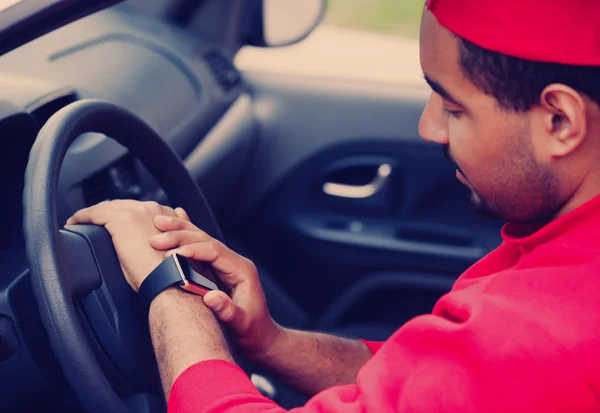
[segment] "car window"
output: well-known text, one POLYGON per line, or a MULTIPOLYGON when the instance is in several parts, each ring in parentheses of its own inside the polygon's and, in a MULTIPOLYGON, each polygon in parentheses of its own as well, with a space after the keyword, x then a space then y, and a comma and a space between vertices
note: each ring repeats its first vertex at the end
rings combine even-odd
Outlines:
POLYGON ((420 20, 425 0, 326 0, 327 8, 324 24, 344 28, 361 30, 394 36, 417 38, 420 20))
POLYGON ((429 89, 423 78, 420 65, 418 35, 421 15, 425 0, 326 0, 326 9, 323 21, 310 36, 297 44, 280 48, 266 49, 246 47, 236 57, 236 66, 243 71, 257 71, 278 74, 313 76, 323 78, 363 80, 374 82, 417 86, 429 93, 429 89))

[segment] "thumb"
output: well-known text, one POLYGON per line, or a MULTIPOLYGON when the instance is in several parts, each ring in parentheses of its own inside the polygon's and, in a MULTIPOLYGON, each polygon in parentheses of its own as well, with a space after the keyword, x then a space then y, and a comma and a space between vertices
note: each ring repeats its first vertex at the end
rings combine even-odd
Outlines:
POLYGON ((205 305, 211 309, 219 320, 230 327, 235 329, 235 325, 239 322, 239 318, 241 314, 240 309, 232 302, 231 298, 222 291, 213 290, 207 293, 203 298, 205 305))

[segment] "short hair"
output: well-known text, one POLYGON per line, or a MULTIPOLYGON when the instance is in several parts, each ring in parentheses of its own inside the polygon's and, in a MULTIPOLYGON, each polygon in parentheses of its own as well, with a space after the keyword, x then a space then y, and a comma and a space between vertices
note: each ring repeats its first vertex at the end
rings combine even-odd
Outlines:
POLYGON ((526 112, 534 106, 539 105, 542 91, 550 84, 559 83, 570 87, 587 96, 596 103, 600 105, 600 66, 584 66, 539 62, 527 60, 506 55, 483 48, 467 40, 459 38, 459 59, 461 68, 465 76, 477 87, 486 94, 495 98, 501 108, 518 112, 526 112))

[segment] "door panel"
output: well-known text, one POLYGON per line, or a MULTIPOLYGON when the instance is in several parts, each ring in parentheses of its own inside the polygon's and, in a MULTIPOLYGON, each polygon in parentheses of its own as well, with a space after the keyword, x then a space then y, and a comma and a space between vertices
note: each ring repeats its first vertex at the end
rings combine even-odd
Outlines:
MULTIPOLYGON (((321 316, 344 292, 378 272, 392 272, 401 277, 407 273, 422 272, 424 280, 431 274, 444 276, 448 281, 446 290, 450 288, 453 279, 497 244, 499 224, 477 217, 469 207, 468 192, 454 177, 453 169, 445 160, 439 148, 425 143, 368 139, 349 141, 326 149, 307 159, 289 173, 244 223, 242 234, 254 257, 260 261, 288 294, 314 318, 321 316), (324 187, 341 167, 359 165, 390 165, 390 174, 383 188, 370 196, 358 199, 333 196, 324 191, 324 187)), ((446 291, 435 288, 427 300, 427 308, 414 306, 412 316, 430 309, 436 298, 446 291)), ((343 173, 336 180, 361 180, 343 173)), ((406 321, 405 311, 396 321, 406 321)), ((368 167, 358 172, 368 174, 368 167)), ((404 283, 405 293, 411 289, 404 283)), ((373 300, 380 301, 372 291, 373 300)), ((427 289, 419 285, 418 290, 427 289)))
POLYGON ((243 74, 253 94, 253 109, 259 135, 255 158, 238 201, 248 207, 237 216, 237 233, 250 257, 259 263, 290 301, 295 302, 306 314, 305 326, 334 331, 352 331, 346 326, 361 325, 381 326, 376 331, 389 333, 408 319, 430 311, 438 298, 450 289, 457 276, 500 243, 500 223, 477 216, 470 205, 468 190, 456 179, 454 169, 445 159, 439 146, 418 138, 418 122, 430 90, 419 84, 386 84, 362 80, 293 75, 279 75, 254 69, 243 74))
POLYGON ((381 84, 364 81, 297 76, 254 72, 243 72, 244 79, 253 92, 253 108, 255 120, 259 126, 260 139, 257 148, 254 169, 249 172, 251 177, 243 194, 244 205, 251 209, 294 168, 304 161, 335 145, 343 144, 349 141, 360 141, 376 139, 392 143, 418 141, 418 120, 430 91, 420 85, 397 85, 381 84))

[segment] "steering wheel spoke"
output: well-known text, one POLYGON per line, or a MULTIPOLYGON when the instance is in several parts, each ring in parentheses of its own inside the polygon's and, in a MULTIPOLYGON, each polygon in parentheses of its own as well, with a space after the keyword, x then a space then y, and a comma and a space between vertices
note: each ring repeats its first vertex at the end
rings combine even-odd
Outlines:
POLYGON ((80 299, 87 295, 101 286, 102 282, 94 257, 93 252, 87 243, 85 239, 76 233, 64 229, 59 231, 59 252, 61 256, 61 271, 65 272, 65 277, 61 278, 66 294, 74 300, 80 299))

